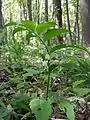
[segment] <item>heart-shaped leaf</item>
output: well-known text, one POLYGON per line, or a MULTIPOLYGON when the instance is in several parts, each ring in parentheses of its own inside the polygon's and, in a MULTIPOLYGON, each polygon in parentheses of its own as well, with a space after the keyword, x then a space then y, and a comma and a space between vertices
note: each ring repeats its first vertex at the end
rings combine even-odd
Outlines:
POLYGON ((36 98, 38 99, 33 99, 30 103, 30 107, 32 111, 32 113, 34 113, 36 117, 36 120, 48 120, 50 115, 51 115, 52 111, 51 102, 50 100, 40 99, 36 98))

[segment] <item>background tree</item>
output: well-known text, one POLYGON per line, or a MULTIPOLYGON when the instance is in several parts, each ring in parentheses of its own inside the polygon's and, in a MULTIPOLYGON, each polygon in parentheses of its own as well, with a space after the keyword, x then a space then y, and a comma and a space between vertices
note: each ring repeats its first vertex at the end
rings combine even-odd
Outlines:
MULTIPOLYGON (((77 14, 78 11, 78 13, 80 12, 80 8, 79 3, 80 0, 75 1, 73 0, 68 0, 68 5, 66 2, 66 0, 34 0, 12 0, 6 1, 8 0, 3 0, 3 11, 5 24, 9 22, 9 21, 13 21, 28 20, 26 19, 32 20, 38 23, 40 23, 46 21, 54 21, 59 25, 56 27, 61 28, 63 28, 61 27, 68 29, 69 27, 68 28, 67 16, 67 12, 69 13, 70 30, 74 33, 72 37, 73 41, 75 40, 76 41, 82 38, 82 34, 81 32, 82 28, 80 18, 80 14, 77 14), (68 11, 66 10, 67 4, 68 6, 68 11), (79 32, 78 30, 79 28, 79 32)), ((62 39, 62 37, 59 37, 59 42, 70 42, 70 35, 68 35, 66 34, 63 38, 65 39, 62 39)))
POLYGON ((83 38, 85 42, 87 45, 90 44, 90 0, 82 0, 80 1, 81 3, 81 8, 82 20, 82 24, 83 34, 83 38))
POLYGON ((32 20, 32 0, 27 0, 28 13, 29 19, 30 20, 32 20))
POLYGON ((48 0, 45 0, 45 21, 48 21, 48 0))
MULTIPOLYGON (((61 5, 62 7, 61 2, 61 0, 53 0, 53 1, 55 8, 55 13, 57 20, 59 29, 60 28, 62 28, 62 10, 61 5)), ((62 37, 58 37, 60 43, 61 42, 62 43, 63 42, 63 38, 62 37)))
POLYGON ((70 39, 72 43, 72 39, 71 30, 70 24, 69 11, 68 4, 68 0, 66 0, 66 6, 67 16, 67 20, 68 28, 70 36, 70 39))
POLYGON ((2 1, 0 0, 0 28, 4 27, 3 26, 3 22, 2 11, 2 1))

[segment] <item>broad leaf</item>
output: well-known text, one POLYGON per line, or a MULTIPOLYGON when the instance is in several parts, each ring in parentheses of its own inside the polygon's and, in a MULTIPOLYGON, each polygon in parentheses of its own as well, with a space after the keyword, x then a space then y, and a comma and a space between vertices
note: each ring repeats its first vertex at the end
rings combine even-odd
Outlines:
POLYGON ((70 45, 64 44, 60 44, 58 45, 54 45, 52 48, 51 46, 50 53, 52 53, 63 48, 74 48, 79 49, 84 51, 88 54, 90 55, 90 53, 85 47, 76 45, 70 45))
POLYGON ((30 30, 35 31, 36 27, 36 23, 32 21, 27 20, 25 21, 21 21, 21 25, 25 27, 25 28, 30 30))
POLYGON ((23 31, 21 30, 25 30, 27 29, 20 27, 18 27, 13 30, 13 35, 18 32, 23 31))
POLYGON ((87 94, 90 93, 90 89, 88 88, 74 88, 73 90, 77 95, 78 97, 82 97, 87 94))
POLYGON ((53 22, 47 22, 45 23, 41 23, 38 25, 36 30, 38 34, 40 34, 44 32, 50 28, 55 26, 56 24, 53 22))
POLYGON ((23 75, 25 77, 36 75, 39 74, 39 71, 31 68, 30 69, 26 69, 24 70, 28 72, 23 75))
POLYGON ((71 120, 75 120, 74 108, 72 104, 68 101, 64 99, 60 101, 59 108, 61 109, 65 112, 66 112, 67 116, 68 119, 71 120), (66 108, 66 111, 65 110, 66 108))
POLYGON ((65 29, 51 29, 47 30, 47 31, 44 35, 44 39, 45 41, 50 40, 54 38, 67 32, 69 31, 65 29))
POLYGON ((3 26, 7 27, 15 25, 17 25, 17 23, 15 22, 10 22, 5 25, 3 26))
POLYGON ((74 82, 73 83, 73 88, 74 88, 81 84, 85 82, 85 80, 79 80, 74 82))
POLYGON ((30 103, 30 107, 32 111, 32 113, 34 113, 36 117, 36 120, 48 120, 50 115, 51 115, 52 111, 51 102, 50 100, 40 99, 36 98, 38 99, 33 99, 30 103))
POLYGON ((68 46, 65 44, 60 44, 58 45, 54 45, 52 48, 51 46, 50 53, 52 53, 63 48, 66 48, 68 46))

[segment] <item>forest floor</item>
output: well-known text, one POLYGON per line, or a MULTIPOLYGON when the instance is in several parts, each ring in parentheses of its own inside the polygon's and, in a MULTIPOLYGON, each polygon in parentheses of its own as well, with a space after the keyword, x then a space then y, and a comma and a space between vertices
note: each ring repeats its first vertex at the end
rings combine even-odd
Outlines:
MULTIPOLYGON (((90 120, 90 101, 86 102, 79 103, 81 102, 77 101, 77 105, 75 106, 77 106, 75 111, 76 119, 77 120, 90 120)), ((60 108, 59 110, 56 103, 53 107, 53 111, 54 111, 52 116, 53 117, 49 119, 53 120, 66 120, 66 114, 64 112, 60 111, 60 108)), ((6 89, 11 89, 13 87, 9 81, 9 77, 10 75, 5 71, 0 71, 0 85, 3 83, 7 83, 8 84, 8 88, 6 89)), ((2 98, 1 94, 0 96, 0 100, 2 98)))

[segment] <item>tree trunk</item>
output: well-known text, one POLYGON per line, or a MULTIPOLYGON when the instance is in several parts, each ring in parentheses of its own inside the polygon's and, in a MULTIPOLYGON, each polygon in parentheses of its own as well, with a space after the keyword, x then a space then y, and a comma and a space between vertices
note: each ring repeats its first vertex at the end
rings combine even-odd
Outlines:
MULTIPOLYGON (((62 28, 62 11, 61 4, 61 0, 53 0, 54 5, 56 9, 56 14, 55 12, 58 23, 59 28, 62 28)), ((62 43, 63 43, 63 38, 59 36, 58 35, 59 42, 62 43)))
POLYGON ((78 40, 78 45, 80 41, 80 37, 79 28, 79 0, 77 0, 77 9, 76 16, 77 28, 78 40))
POLYGON ((37 21, 38 25, 39 23, 40 19, 39 21, 40 17, 39 19, 40 11, 39 12, 40 7, 40 1, 38 0, 37 3, 37 14, 38 12, 37 21))
POLYGON ((56 15, 58 22, 59 28, 63 27, 62 26, 62 11, 61 4, 61 0, 54 0, 54 2, 56 10, 56 15))
POLYGON ((27 15, 26 6, 22 0, 23 10, 24 19, 27 20, 27 15))
POLYGON ((45 0, 45 21, 48 21, 48 0, 45 0))
POLYGON ((28 10, 29 20, 32 20, 32 0, 27 0, 27 4, 28 10))
POLYGON ((81 6, 81 10, 82 20, 82 24, 83 36, 85 44, 88 44, 86 45, 90 46, 90 0, 80 0, 81 6))
POLYGON ((3 26, 3 22, 2 11, 2 1, 0 0, 0 28, 4 27, 3 26))
POLYGON ((70 38, 71 43, 72 41, 72 37, 71 33, 70 22, 69 13, 68 0, 66 0, 66 5, 67 17, 67 21, 69 32, 70 38))

